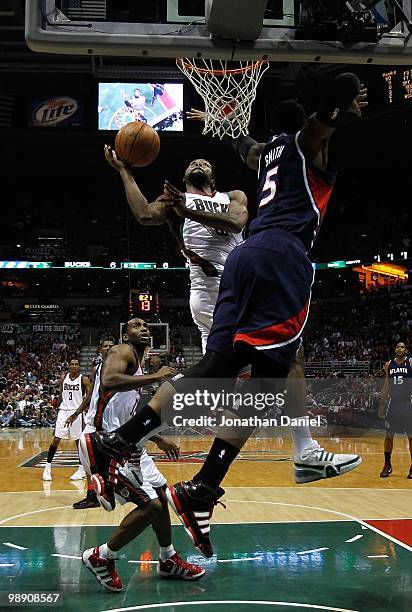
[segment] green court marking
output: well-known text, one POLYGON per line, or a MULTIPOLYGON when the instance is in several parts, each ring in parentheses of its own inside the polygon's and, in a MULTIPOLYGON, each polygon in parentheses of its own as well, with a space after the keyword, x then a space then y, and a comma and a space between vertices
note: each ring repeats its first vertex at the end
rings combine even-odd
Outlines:
POLYGON ((193 612, 193 602, 201 602, 201 612, 265 611, 271 607, 275 610, 307 610, 310 604, 315 609, 358 610, 362 612, 411 612, 410 552, 370 530, 362 531, 363 538, 350 542, 345 542, 360 533, 360 525, 349 520, 323 523, 295 523, 214 525, 212 533, 216 556, 204 560, 190 544, 180 526, 173 527, 174 544, 184 557, 205 567, 207 576, 196 582, 171 581, 158 578, 155 563, 128 563, 128 561, 151 561, 157 558, 158 548, 153 532, 150 528, 121 552, 117 567, 124 585, 124 592, 115 594, 104 591, 78 558, 84 549, 106 542, 113 529, 106 526, 74 527, 1 527, 0 532, 0 591, 12 592, 36 591, 63 592, 64 601, 63 610, 90 612, 124 608, 173 611, 173 601, 180 612, 193 612), (28 549, 20 550, 5 546, 2 542, 10 542, 28 549), (329 549, 305 554, 297 554, 320 548, 329 549), (388 554, 388 558, 367 558, 373 556, 388 554), (249 603, 235 605, 233 601, 249 603))

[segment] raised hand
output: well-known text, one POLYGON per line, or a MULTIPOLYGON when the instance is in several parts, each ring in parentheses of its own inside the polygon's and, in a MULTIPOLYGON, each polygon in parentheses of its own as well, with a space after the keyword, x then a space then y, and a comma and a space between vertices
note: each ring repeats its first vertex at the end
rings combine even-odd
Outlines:
POLYGON ((164 195, 170 199, 170 205, 180 217, 184 217, 185 205, 185 194, 175 187, 169 181, 165 180, 164 185, 164 195))
POLYGON ((126 164, 120 160, 118 158, 116 153, 114 149, 108 145, 104 144, 104 152, 106 160, 112 168, 113 167, 116 171, 120 172, 125 169, 127 168, 126 164))
POLYGON ((194 120, 198 121, 205 122, 206 113, 203 111, 197 109, 191 108, 190 110, 186 112, 186 116, 188 120, 194 120))
POLYGON ((362 113, 362 108, 368 106, 367 96, 368 92, 366 87, 362 87, 358 95, 352 103, 348 111, 360 117, 362 113))

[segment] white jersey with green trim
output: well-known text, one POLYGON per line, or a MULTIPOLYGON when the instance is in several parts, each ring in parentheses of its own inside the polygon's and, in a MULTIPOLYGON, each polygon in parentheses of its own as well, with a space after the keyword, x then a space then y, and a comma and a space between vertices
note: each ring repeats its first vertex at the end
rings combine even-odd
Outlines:
MULTIPOLYGON (((232 233, 225 230, 211 228, 201 223, 189 219, 185 219, 182 234, 185 248, 192 251, 215 267, 220 277, 229 253, 243 240, 242 233, 232 233)), ((192 193, 185 193, 185 204, 186 208, 204 212, 225 214, 229 212, 230 201, 230 197, 228 193, 220 192, 216 192, 212 195, 192 193)), ((192 285, 193 289, 193 283, 207 276, 199 265, 189 261, 192 285)))

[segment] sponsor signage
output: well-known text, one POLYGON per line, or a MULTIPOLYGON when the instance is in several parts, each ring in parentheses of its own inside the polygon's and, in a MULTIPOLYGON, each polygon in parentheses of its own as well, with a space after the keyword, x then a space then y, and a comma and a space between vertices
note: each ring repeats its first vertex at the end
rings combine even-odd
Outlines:
POLYGON ((32 101, 31 125, 35 127, 50 127, 59 125, 65 127, 74 127, 82 126, 84 122, 83 119, 84 112, 83 105, 75 98, 67 96, 62 96, 58 97, 53 97, 32 101))
POLYGON ((74 334, 79 333, 80 329, 79 325, 75 324, 68 324, 64 325, 55 323, 41 323, 37 324, 31 323, 16 324, 8 323, 6 324, 0 324, 0 334, 21 334, 44 333, 74 334))
POLYGON ((60 305, 56 304, 24 304, 24 309, 27 310, 34 312, 37 311, 42 312, 46 311, 50 312, 51 311, 57 311, 60 309, 60 305))

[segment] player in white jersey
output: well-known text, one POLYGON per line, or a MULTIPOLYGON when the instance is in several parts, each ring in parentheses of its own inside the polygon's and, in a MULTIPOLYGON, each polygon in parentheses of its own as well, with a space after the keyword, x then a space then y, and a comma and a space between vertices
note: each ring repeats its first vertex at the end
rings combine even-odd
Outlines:
POLYGON ((123 182, 130 210, 141 225, 160 225, 167 222, 172 232, 177 239, 184 255, 189 260, 191 285, 190 302, 192 316, 201 334, 203 352, 205 352, 207 339, 212 323, 214 310, 219 289, 220 280, 228 254, 242 241, 242 233, 248 218, 246 194, 238 190, 225 193, 215 191, 215 179, 213 167, 206 159, 195 159, 188 165, 183 179, 186 191, 183 207, 174 207, 173 195, 177 190, 165 181, 163 194, 149 204, 134 180, 131 170, 116 157, 115 151, 105 145, 105 157, 109 164, 119 172, 123 182))
MULTIPOLYGON (((114 341, 110 338, 106 338, 101 341, 99 348, 99 352, 101 356, 102 360, 98 365, 93 368, 93 377, 89 392, 85 399, 76 411, 67 418, 65 423, 65 427, 71 427, 78 417, 85 412, 84 419, 84 427, 83 431, 88 433, 95 431, 94 422, 94 417, 96 412, 99 394, 101 367, 107 353, 114 345, 114 341)), ((72 504, 74 509, 85 509, 90 508, 101 507, 91 482, 91 476, 86 471, 87 485, 87 493, 85 498, 72 504)))
MULTIPOLYGON (((78 359, 71 359, 69 366, 69 372, 65 375, 61 375, 58 401, 59 407, 55 428, 54 437, 48 451, 46 466, 43 472, 43 480, 52 481, 51 468, 51 464, 54 456, 60 443, 61 439, 70 439, 76 441, 76 447, 78 447, 78 442, 83 428, 82 417, 78 417, 71 425, 70 427, 66 427, 67 418, 77 410, 85 400, 90 390, 91 386, 89 378, 80 373, 80 365, 78 359)), ((78 468, 71 478, 73 480, 79 480, 86 477, 83 468, 80 464, 78 468)))
MULTIPOLYGON (((189 262, 191 287, 190 294, 190 306, 193 319, 201 334, 203 353, 206 349, 206 345, 213 318, 213 313, 218 294, 221 275, 228 255, 242 240, 242 232, 231 233, 226 230, 219 229, 205 225, 196 220, 196 213, 203 212, 227 214, 231 203, 232 193, 213 192, 211 196, 186 191, 184 203, 185 209, 192 216, 184 218, 181 247, 189 262), (191 253, 196 254, 195 258, 191 253)), ((195 160, 196 165, 199 160, 195 160)))
MULTIPOLYGON (((131 460, 116 474, 118 482, 113 495, 107 496, 100 480, 96 475, 92 475, 92 481, 98 494, 99 501, 106 510, 113 510, 117 501, 122 504, 130 501, 138 506, 124 518, 119 527, 106 543, 83 552, 83 562, 105 588, 112 591, 120 591, 123 587, 113 561, 118 555, 118 551, 134 539, 151 523, 161 547, 157 574, 167 577, 172 576, 187 580, 191 580, 202 577, 205 572, 200 566, 188 563, 179 557, 173 547, 171 536, 171 525, 165 493, 166 480, 156 467, 152 459, 144 449, 136 465, 131 460)), ((172 376, 177 372, 173 368, 163 367, 155 374, 143 375, 141 366, 146 348, 149 344, 149 332, 143 319, 135 318, 126 323, 123 330, 124 344, 113 347, 107 354, 100 373, 99 396, 95 413, 93 430, 111 432, 119 425, 128 421, 135 411, 140 395, 140 388, 172 376)), ((152 439, 172 458, 177 458, 179 448, 157 436, 152 439)), ((86 432, 81 436, 80 451, 82 457, 90 434, 86 432)), ((93 473, 93 465, 85 461, 86 471, 93 473)))

